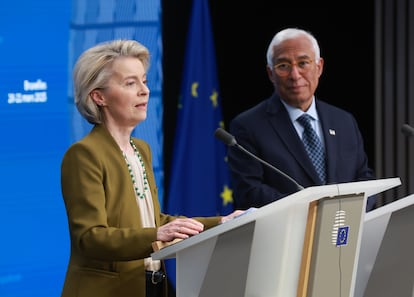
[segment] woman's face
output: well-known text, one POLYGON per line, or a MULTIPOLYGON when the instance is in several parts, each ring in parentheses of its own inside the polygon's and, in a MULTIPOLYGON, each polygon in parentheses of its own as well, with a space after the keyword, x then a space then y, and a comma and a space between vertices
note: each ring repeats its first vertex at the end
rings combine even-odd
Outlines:
POLYGON ((130 57, 118 57, 113 63, 110 70, 112 74, 106 86, 100 90, 101 98, 102 102, 96 102, 101 106, 104 116, 104 120, 105 124, 112 124, 121 127, 134 127, 139 123, 145 120, 147 115, 147 109, 150 91, 147 85, 146 72, 142 63, 138 58, 130 57))

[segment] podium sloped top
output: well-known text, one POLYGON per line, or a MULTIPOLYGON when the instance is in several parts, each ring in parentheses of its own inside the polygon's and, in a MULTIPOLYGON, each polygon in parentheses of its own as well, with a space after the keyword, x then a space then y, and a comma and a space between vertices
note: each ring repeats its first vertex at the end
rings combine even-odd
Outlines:
POLYGON ((151 256, 154 260, 158 260, 171 258, 175 258, 177 253, 194 245, 213 238, 221 234, 242 226, 256 220, 273 212, 282 211, 299 204, 307 204, 311 202, 322 198, 359 193, 364 193, 368 197, 377 194, 395 187, 401 185, 400 177, 383 179, 335 184, 309 187, 262 207, 219 225, 209 229, 201 233, 163 248, 158 251, 152 253, 151 256))

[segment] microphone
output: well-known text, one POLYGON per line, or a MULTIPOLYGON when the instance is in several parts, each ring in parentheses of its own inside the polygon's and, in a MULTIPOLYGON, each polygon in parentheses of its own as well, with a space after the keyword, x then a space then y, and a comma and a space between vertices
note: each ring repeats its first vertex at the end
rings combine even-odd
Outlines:
POLYGON ((236 147, 243 152, 247 154, 268 167, 277 172, 278 174, 283 176, 294 184, 299 191, 304 189, 304 187, 302 186, 291 177, 269 163, 261 159, 246 149, 242 146, 238 144, 234 136, 223 129, 221 128, 217 128, 214 134, 216 138, 217 138, 227 145, 230 146, 234 146, 236 147))
POLYGON ((414 135, 414 128, 407 124, 404 124, 401 128, 401 132, 404 133, 405 136, 410 137, 414 135))

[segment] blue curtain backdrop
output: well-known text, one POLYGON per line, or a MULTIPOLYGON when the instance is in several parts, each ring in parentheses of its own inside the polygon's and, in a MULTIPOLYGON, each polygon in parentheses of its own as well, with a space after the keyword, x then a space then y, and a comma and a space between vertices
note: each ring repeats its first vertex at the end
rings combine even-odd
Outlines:
MULTIPOLYGON (((178 110, 172 162, 166 211, 171 214, 177 214, 189 216, 211 216, 230 213, 233 209, 232 191, 229 181, 229 173, 226 161, 226 146, 214 137, 214 133, 217 128, 224 126, 222 117, 221 104, 216 65, 215 51, 209 11, 208 0, 194 0, 191 14, 185 54, 185 58, 178 110)), ((175 286, 175 260, 167 260, 168 275, 175 286)))

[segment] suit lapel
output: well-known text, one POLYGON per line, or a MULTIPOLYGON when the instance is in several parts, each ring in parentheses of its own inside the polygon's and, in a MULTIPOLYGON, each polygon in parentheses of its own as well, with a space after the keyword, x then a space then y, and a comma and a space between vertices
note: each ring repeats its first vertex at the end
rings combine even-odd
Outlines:
POLYGON ((267 109, 267 113, 269 116, 269 121, 275 133, 278 135, 286 149, 294 158, 297 162, 304 170, 308 175, 311 180, 316 184, 320 183, 319 179, 317 178, 317 174, 304 148, 303 144, 296 131, 285 108, 278 97, 274 95, 269 102, 267 109))
POLYGON ((337 166, 337 161, 339 156, 338 153, 338 147, 337 143, 336 138, 339 137, 336 133, 336 126, 333 120, 333 116, 330 112, 326 110, 326 107, 324 103, 320 101, 317 101, 316 109, 317 107, 319 117, 321 122, 325 145, 326 160, 327 176, 327 183, 335 181, 335 174, 337 166))

